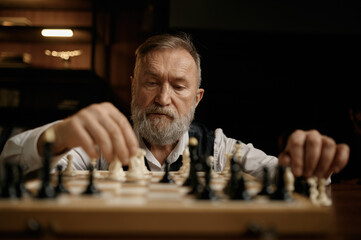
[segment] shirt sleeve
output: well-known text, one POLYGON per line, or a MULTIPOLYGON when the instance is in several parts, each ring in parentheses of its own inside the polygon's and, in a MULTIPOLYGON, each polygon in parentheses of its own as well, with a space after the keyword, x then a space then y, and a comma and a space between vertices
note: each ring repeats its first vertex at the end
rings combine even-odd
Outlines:
MULTIPOLYGON (((241 142, 242 146, 242 161, 245 172, 254 176, 261 179, 263 175, 263 167, 265 166, 269 168, 269 172, 271 177, 273 178, 275 174, 278 161, 276 157, 268 155, 261 150, 254 147, 251 143, 247 144, 241 142)), ((220 172, 224 168, 226 161, 226 153, 234 153, 235 150, 234 145, 238 140, 232 138, 228 138, 223 132, 223 130, 219 128, 215 130, 214 156, 215 162, 215 170, 220 172)))
POLYGON ((37 149, 37 143, 40 136, 44 131, 56 123, 57 121, 37 128, 25 131, 10 138, 6 143, 2 152, 0 156, 0 163, 6 162, 10 162, 16 164, 20 164, 24 166, 24 172, 25 174, 38 169, 42 167, 42 159, 37 149))

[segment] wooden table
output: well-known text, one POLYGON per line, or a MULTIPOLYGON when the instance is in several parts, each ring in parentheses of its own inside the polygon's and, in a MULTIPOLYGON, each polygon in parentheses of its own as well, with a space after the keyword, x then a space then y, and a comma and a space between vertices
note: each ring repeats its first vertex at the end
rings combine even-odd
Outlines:
MULTIPOLYGON (((260 232, 254 231, 247 235, 239 237, 234 236, 214 237, 210 238, 223 239, 225 238, 230 239, 346 239, 344 240, 353 239, 361 239, 361 185, 353 184, 334 184, 330 186, 333 203, 334 219, 334 228, 330 229, 330 235, 324 236, 278 236, 271 232, 260 232)), ((8 236, 1 236, 0 232, 0 239, 78 239, 76 240, 84 239, 103 239, 104 236, 87 236, 85 237, 77 235, 76 237, 68 236, 58 236, 38 231, 36 224, 35 222, 33 226, 31 226, 31 222, 29 228, 33 228, 33 232, 29 231, 29 234, 22 234, 20 235, 12 234, 8 236)), ((167 239, 167 237, 161 236, 154 237, 136 236, 133 235, 128 237, 122 236, 122 239, 132 239, 136 240, 151 239, 167 239)), ((202 239, 208 239, 211 237, 187 236, 185 239, 189 240, 202 239)), ((108 236, 104 238, 110 240, 115 239, 119 239, 119 236, 116 237, 108 236)), ((185 237, 176 237, 172 236, 172 239, 181 239, 185 237)))

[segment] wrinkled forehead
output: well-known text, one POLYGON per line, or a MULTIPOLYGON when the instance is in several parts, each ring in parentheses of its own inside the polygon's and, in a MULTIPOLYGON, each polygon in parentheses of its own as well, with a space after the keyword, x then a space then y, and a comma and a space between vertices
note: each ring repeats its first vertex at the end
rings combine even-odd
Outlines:
POLYGON ((140 73, 145 74, 157 75, 158 74, 167 74, 174 77, 183 77, 191 79, 197 81, 198 72, 197 70, 197 66, 192 56, 186 50, 179 48, 181 49, 167 49, 155 50, 151 51, 145 55, 140 64, 140 73))

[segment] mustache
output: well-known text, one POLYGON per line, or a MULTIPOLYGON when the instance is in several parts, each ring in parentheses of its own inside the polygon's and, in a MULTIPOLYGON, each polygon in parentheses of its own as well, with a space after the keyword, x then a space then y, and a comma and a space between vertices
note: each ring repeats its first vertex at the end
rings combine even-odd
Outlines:
POLYGON ((146 115, 151 114, 163 114, 169 116, 167 117, 176 118, 177 116, 177 115, 171 108, 167 107, 162 107, 154 104, 145 109, 145 113, 146 115))

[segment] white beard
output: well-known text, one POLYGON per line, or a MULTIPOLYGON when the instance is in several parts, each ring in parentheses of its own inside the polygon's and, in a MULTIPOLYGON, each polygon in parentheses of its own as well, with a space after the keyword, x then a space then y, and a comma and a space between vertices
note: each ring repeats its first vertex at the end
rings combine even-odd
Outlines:
POLYGON ((189 128, 192 121, 194 117, 195 107, 195 102, 193 105, 188 115, 180 117, 169 107, 162 107, 158 105, 154 104, 147 108, 142 111, 133 99, 132 101, 131 107, 132 115, 132 119, 134 126, 135 130, 147 141, 152 144, 155 144, 163 146, 177 142, 182 136, 189 128), (147 115, 151 113, 157 113, 164 114, 168 117, 162 117, 151 119, 149 119, 147 115))

